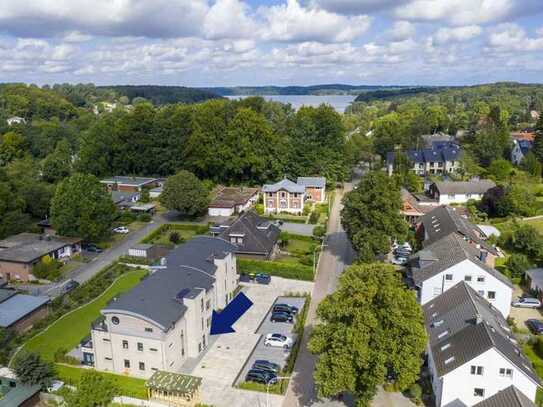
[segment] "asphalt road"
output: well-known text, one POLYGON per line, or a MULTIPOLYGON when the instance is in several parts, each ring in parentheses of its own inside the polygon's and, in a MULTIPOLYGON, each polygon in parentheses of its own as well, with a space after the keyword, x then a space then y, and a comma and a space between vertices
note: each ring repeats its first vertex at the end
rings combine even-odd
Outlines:
POLYGON ((313 375, 316 359, 307 349, 307 342, 316 321, 316 310, 318 305, 325 297, 336 289, 339 277, 346 267, 353 262, 355 255, 346 234, 343 230, 340 223, 341 200, 344 193, 352 189, 352 184, 346 184, 343 192, 336 192, 335 201, 329 220, 328 230, 323 251, 319 263, 311 303, 309 308, 301 347, 282 407, 319 406, 343 406, 344 403, 322 400, 318 400, 313 375))

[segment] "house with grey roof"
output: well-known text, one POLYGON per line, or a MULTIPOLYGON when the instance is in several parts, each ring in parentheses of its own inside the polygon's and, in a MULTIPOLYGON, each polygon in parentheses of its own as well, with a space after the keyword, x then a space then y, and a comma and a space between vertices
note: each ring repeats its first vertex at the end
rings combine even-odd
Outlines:
POLYGON ((21 294, 12 289, 0 288, 0 328, 11 329, 17 332, 23 332, 31 328, 35 322, 47 316, 49 312, 50 298, 46 296, 36 296, 21 294))
POLYGON ((33 266, 46 256, 58 260, 66 259, 81 251, 81 238, 76 238, 29 233, 22 233, 0 240, 0 276, 6 280, 16 280, 25 281, 34 280, 33 271, 33 266))
POLYGON ((274 184, 265 184, 262 188, 265 213, 288 213, 300 215, 303 213, 303 209, 306 198, 305 191, 306 191, 305 186, 296 183, 286 178, 274 184))
POLYGON ((436 141, 432 143, 431 147, 419 150, 413 149, 401 152, 397 152, 393 151, 386 154, 386 169, 388 174, 391 175, 396 171, 401 158, 406 162, 414 173, 421 176, 436 175, 444 175, 458 172, 461 167, 461 159, 463 152, 461 148, 457 143, 450 141, 436 141))
POLYGON ((461 204, 466 203, 470 200, 481 200, 486 192, 497 186, 493 181, 484 179, 475 179, 468 181, 437 181, 430 185, 429 192, 430 196, 436 200, 440 205, 457 204, 461 204))
POLYGON ((141 192, 144 188, 151 189, 159 186, 160 180, 156 178, 148 177, 141 177, 119 176, 113 176, 100 180, 101 183, 105 185, 108 191, 136 192, 141 192))
POLYGON ((277 251, 279 237, 281 232, 278 226, 266 219, 262 218, 254 211, 248 211, 231 223, 227 223, 224 227, 221 227, 219 237, 223 238, 236 246, 235 253, 240 257, 263 259, 269 259, 273 258, 277 251))
POLYGON ((322 177, 297 177, 297 184, 305 186, 306 199, 321 203, 326 201, 326 178, 322 177))
POLYGON ((154 271, 131 290, 114 299, 101 310, 101 317, 93 323, 91 333, 92 348, 85 348, 87 362, 93 361, 96 369, 120 373, 148 379, 156 371, 178 372, 188 358, 197 358, 209 345, 212 311, 224 308, 232 300, 239 281, 235 254, 236 246, 223 239, 209 236, 198 236, 173 250, 157 266, 153 266, 154 271))
MULTIPOLYGON (((541 386, 540 380, 529 360, 523 353, 502 314, 475 291, 470 285, 463 281, 452 287, 444 293, 423 306, 425 324, 429 339, 427 348, 429 369, 437 407, 475 406, 495 396, 499 401, 503 396, 496 395, 512 386, 529 400, 535 400, 537 388, 541 386)), ((504 404, 510 407, 516 404, 504 404)))
POLYGON ((218 186, 213 193, 213 198, 208 207, 208 215, 215 217, 226 217, 242 213, 252 207, 258 201, 259 193, 259 188, 239 187, 232 187, 218 186))
POLYGON ((475 243, 470 242, 458 234, 452 233, 428 246, 413 255, 409 262, 409 274, 413 287, 417 290, 418 300, 423 305, 438 297, 460 282, 465 282, 474 289, 505 317, 509 316, 513 291, 513 286, 507 277, 503 275, 488 264, 488 252, 475 243))
POLYGON ((474 407, 536 407, 536 404, 520 391, 513 385, 512 385, 501 391, 481 402, 476 404, 474 407))

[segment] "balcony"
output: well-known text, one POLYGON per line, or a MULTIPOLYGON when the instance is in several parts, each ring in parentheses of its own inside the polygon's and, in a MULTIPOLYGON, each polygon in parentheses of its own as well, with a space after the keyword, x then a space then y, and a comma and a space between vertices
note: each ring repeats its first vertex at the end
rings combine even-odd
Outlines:
POLYGON ((104 332, 108 332, 108 328, 106 323, 105 322, 105 317, 102 315, 93 322, 92 321, 91 326, 92 330, 95 330, 104 332))

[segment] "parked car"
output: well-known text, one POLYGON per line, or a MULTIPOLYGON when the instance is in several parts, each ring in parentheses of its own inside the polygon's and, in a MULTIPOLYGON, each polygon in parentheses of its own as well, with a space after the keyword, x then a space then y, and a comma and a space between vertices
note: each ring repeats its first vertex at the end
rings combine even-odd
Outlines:
POLYGON ((410 256, 412 252, 410 251, 412 250, 402 249, 401 248, 399 249, 394 250, 394 254, 397 256, 401 256, 406 257, 410 256))
POLYGON ((543 334, 543 321, 535 319, 528 319, 527 321, 526 319, 526 324, 532 333, 539 335, 543 334))
POLYGON ((287 312, 282 312, 278 311, 280 312, 272 312, 272 314, 270 318, 271 322, 289 322, 289 323, 293 322, 293 315, 287 312))
POLYGON ((277 377, 274 373, 262 370, 250 369, 246 376, 245 381, 255 382, 265 384, 273 384, 277 382, 277 377))
POLYGON ((252 369, 268 371, 272 372, 277 374, 281 369, 280 365, 269 361, 267 360, 256 360, 254 361, 252 369))
POLYGON ((273 312, 286 312, 294 315, 298 313, 299 309, 296 307, 288 304, 282 303, 278 303, 280 304, 275 304, 273 307, 273 312))
POLYGON ((391 261, 392 264, 399 265, 403 265, 407 263, 408 262, 408 258, 406 257, 393 257, 393 258, 391 261))
POLYGON ((98 254, 103 252, 103 250, 94 244, 88 244, 84 246, 83 249, 89 252, 98 253, 98 254))
POLYGON ((537 308, 541 307, 541 301, 535 298, 529 297, 522 297, 512 302, 512 306, 514 307, 531 308, 537 308))
POLYGON ((265 338, 264 345, 270 347, 281 347, 287 349, 288 349, 292 346, 293 342, 291 338, 279 333, 269 333, 271 334, 267 334, 265 338))
POLYGON ((78 287, 80 284, 76 281, 71 279, 69 280, 63 284, 62 289, 64 293, 67 293, 78 287))
POLYGON ((258 273, 255 277, 255 281, 260 284, 269 284, 271 281, 271 276, 267 274, 262 273, 258 273))
POLYGON ((123 234, 127 234, 129 233, 129 229, 127 227, 123 226, 120 226, 113 229, 113 232, 123 234))

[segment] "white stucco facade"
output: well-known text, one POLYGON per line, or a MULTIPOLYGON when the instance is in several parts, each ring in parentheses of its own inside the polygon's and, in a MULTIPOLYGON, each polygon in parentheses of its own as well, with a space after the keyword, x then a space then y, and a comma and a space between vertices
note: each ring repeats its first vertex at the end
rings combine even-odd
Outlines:
POLYGON ((494 395, 501 390, 513 385, 530 399, 535 401, 538 384, 517 366, 511 362, 495 348, 490 348, 485 352, 441 377, 437 375, 434 362, 430 352, 429 355, 429 368, 431 373, 433 390, 436 397, 436 407, 470 407, 494 395), (476 367, 475 371, 483 374, 472 374, 472 366, 476 367))
POLYGON ((438 198, 438 202, 440 205, 457 204, 461 204, 466 203, 470 200, 480 200, 483 198, 483 194, 475 193, 468 194, 464 193, 465 194, 439 194, 438 198))
POLYGON ((419 287, 419 299, 422 306, 439 295, 463 280, 482 296, 506 318, 510 312, 512 296, 512 288, 470 260, 467 259, 422 282, 419 287))

